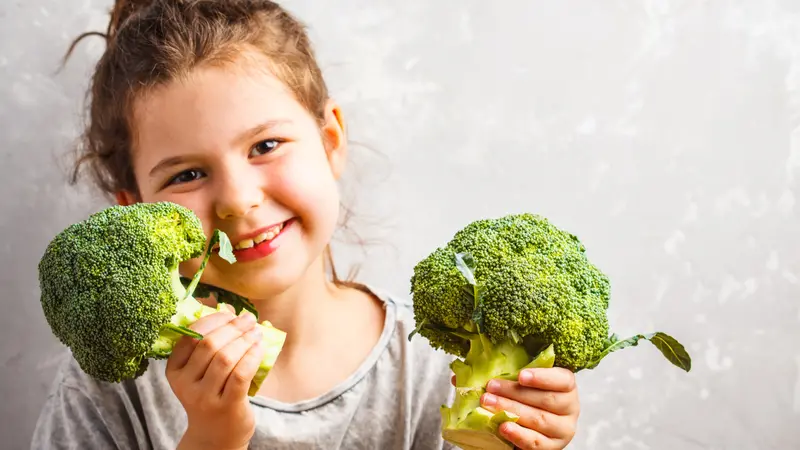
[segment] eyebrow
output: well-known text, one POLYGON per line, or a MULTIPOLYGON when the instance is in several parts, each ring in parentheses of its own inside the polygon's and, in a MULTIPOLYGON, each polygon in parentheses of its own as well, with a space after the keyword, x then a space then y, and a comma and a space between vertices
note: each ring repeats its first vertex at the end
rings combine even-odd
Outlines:
POLYGON ((149 174, 151 177, 155 175, 159 172, 180 164, 187 160, 187 158, 183 156, 174 156, 162 160, 152 168, 149 174))
MULTIPOLYGON (((238 143, 251 139, 267 130, 277 126, 291 123, 291 121, 287 119, 275 119, 259 124, 244 131, 235 138, 233 142, 238 143)), ((174 166, 182 164, 190 158, 184 155, 179 155, 163 159, 151 169, 150 174, 151 177, 159 172, 174 166)))
POLYGON ((239 134, 233 142, 238 143, 251 139, 265 131, 278 126, 288 124, 292 122, 287 119, 275 119, 257 125, 239 134))

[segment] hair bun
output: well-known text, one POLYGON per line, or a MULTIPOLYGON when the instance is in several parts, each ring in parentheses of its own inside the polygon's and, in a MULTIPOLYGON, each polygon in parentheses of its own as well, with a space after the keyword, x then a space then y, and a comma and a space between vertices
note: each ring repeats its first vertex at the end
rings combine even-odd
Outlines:
POLYGON ((151 6, 156 0, 115 0, 114 5, 110 13, 110 18, 106 33, 96 31, 84 32, 74 39, 63 57, 62 65, 66 63, 79 42, 90 36, 96 36, 104 38, 107 46, 113 42, 119 29, 125 21, 135 13, 151 6))
POLYGON ((111 12, 111 15, 106 36, 107 41, 110 42, 114 40, 119 29, 126 20, 135 13, 149 7, 155 0, 116 0, 113 8, 111 12))

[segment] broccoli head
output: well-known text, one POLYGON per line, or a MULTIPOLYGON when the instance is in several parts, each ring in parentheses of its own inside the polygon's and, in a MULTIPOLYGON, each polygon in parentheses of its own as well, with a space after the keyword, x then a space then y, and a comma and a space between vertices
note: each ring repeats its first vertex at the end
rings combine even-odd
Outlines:
POLYGON ((529 367, 563 367, 574 372, 594 368, 610 352, 636 345, 643 339, 652 342, 670 362, 688 372, 692 360, 682 345, 666 333, 639 334, 623 340, 611 333, 606 313, 609 307, 610 279, 588 259, 584 245, 575 235, 558 228, 541 216, 524 213, 474 221, 455 233, 452 239, 416 264, 410 282, 416 328, 409 338, 419 333, 433 346, 456 357, 451 366, 455 375, 456 396, 451 407, 442 407, 443 435, 447 440, 464 448, 508 449, 513 447, 496 432, 502 421, 517 419, 511 412, 491 413, 480 407, 479 400, 491 378, 516 379, 522 369, 529 367))
MULTIPOLYGON (((101 381, 116 382, 139 377, 146 371, 150 359, 168 358, 175 344, 184 334, 202 340, 201 335, 188 328, 199 318, 219 311, 226 298, 233 299, 237 312, 256 311, 247 300, 234 295, 219 295, 220 304, 215 308, 205 305, 193 297, 194 292, 209 292, 214 290, 200 283, 200 278, 214 249, 231 264, 236 261, 226 234, 216 229, 210 239, 205 236, 200 220, 189 209, 170 202, 157 202, 108 207, 59 232, 48 245, 38 265, 43 313, 54 335, 69 348, 83 372, 101 381), (179 266, 182 262, 203 256, 200 267, 191 279, 180 277, 179 266)), ((262 320, 263 339, 268 351, 250 388, 250 395, 254 395, 273 365, 284 343, 285 334, 262 320)))

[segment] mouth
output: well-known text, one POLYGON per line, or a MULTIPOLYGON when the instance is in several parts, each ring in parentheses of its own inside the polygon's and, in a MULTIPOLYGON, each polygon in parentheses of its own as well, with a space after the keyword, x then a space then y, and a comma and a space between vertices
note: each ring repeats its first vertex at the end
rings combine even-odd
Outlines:
MULTIPOLYGON (((259 259, 268 255, 275 251, 278 247, 278 239, 292 223, 294 219, 293 219, 261 229, 247 235, 243 235, 235 242, 232 241, 234 254, 239 262, 245 262, 259 259)), ((215 246, 215 250, 218 250, 218 246, 215 246)))
POLYGON ((234 250, 243 250, 252 248, 265 242, 271 241, 277 237, 283 230, 288 221, 272 226, 258 232, 258 234, 250 238, 245 238, 234 244, 234 250))

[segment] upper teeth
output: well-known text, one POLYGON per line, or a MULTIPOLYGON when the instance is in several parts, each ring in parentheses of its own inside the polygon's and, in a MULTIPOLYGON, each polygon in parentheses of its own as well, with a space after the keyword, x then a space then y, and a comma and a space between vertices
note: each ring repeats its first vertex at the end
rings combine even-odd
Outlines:
POLYGON ((254 245, 258 244, 267 240, 272 240, 279 234, 283 227, 283 223, 270 228, 266 231, 251 239, 245 239, 237 243, 234 248, 238 250, 250 248, 254 247, 254 245))

